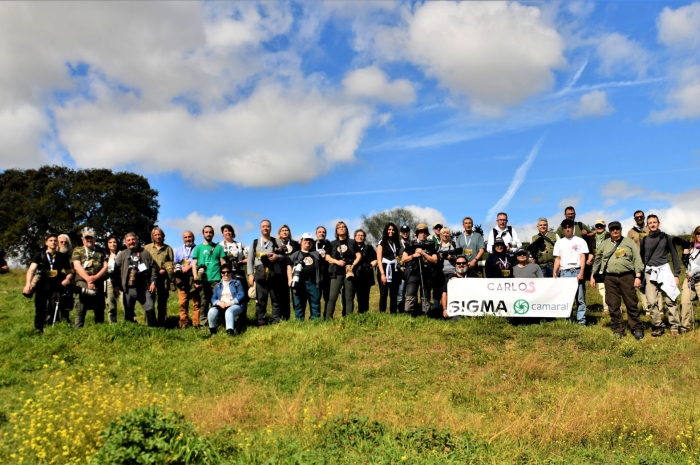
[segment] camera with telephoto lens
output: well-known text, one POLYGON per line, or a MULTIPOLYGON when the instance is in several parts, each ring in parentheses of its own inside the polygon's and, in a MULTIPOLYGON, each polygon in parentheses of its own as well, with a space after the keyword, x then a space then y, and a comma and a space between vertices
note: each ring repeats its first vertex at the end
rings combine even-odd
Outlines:
POLYGON ((182 269, 183 267, 181 263, 178 263, 173 266, 173 273, 174 275, 178 275, 182 274, 182 269))
POLYGON ((197 269, 197 271, 195 279, 196 282, 202 282, 205 274, 205 267, 203 266, 199 266, 197 269))
POLYGON ((301 275, 304 265, 301 261, 300 263, 299 263, 293 267, 293 271, 291 287, 294 289, 296 289, 301 279, 301 275))
POLYGON ((98 292, 94 289, 89 289, 74 285, 72 288, 73 293, 77 295, 92 296, 96 296, 98 292))

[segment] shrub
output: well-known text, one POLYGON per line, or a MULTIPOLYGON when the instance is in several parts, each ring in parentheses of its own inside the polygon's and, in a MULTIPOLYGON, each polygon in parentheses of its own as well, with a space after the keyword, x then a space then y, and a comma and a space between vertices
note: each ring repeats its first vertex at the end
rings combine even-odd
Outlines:
POLYGON ((206 464, 219 462, 218 456, 211 446, 199 437, 190 423, 186 422, 183 415, 174 412, 166 413, 155 407, 148 407, 137 409, 113 420, 101 434, 104 444, 97 454, 93 456, 91 462, 97 464, 158 464, 162 463, 177 464, 206 464))

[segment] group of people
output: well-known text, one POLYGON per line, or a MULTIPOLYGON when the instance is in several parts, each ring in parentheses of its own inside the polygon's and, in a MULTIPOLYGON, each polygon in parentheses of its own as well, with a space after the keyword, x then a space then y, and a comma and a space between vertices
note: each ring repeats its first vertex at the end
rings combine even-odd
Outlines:
POLYGON ((44 249, 32 258, 23 293, 35 298, 35 328, 39 331, 61 319, 68 320, 70 309, 75 309, 74 326, 83 327, 87 310, 93 310, 96 323, 102 323, 107 309, 110 324, 117 321, 117 301, 122 300, 125 321, 134 321, 136 302, 142 306, 149 326, 164 326, 170 292, 177 292, 179 303, 179 326, 207 327, 215 334, 221 321, 230 335, 243 322, 248 300, 255 300, 256 325, 262 326, 291 318, 292 307, 297 320, 304 320, 308 305, 311 319, 333 318, 339 298, 343 316, 353 313, 356 299, 358 313, 369 312, 369 294, 375 280, 379 287, 379 311, 447 318, 446 292, 449 281, 462 278, 576 278, 579 283, 573 320, 586 325, 585 283, 599 290, 604 300, 604 313, 610 313, 614 335, 621 337, 625 332, 620 303, 626 303, 629 329, 638 340, 644 336, 639 311, 651 313, 653 337, 664 335, 661 301, 666 305, 671 334, 677 335, 692 329, 692 301, 698 298, 700 269, 700 226, 695 229, 688 244, 681 241, 688 275, 681 287, 677 240, 661 232, 658 216, 635 212, 636 225, 623 237, 620 223, 597 220, 592 228, 576 220, 574 207, 566 207, 564 219, 555 232, 545 217, 538 220, 538 232, 525 248, 508 221, 507 213, 498 213, 496 226, 484 238, 475 228, 471 217, 462 219, 463 230, 457 234, 437 222, 431 235, 426 223, 417 224, 412 239, 409 226, 387 223, 375 248, 366 241, 367 234, 360 228, 351 236, 346 223, 336 223, 333 240, 328 240, 326 228, 319 225, 314 234, 304 233, 298 242, 292 239, 290 227, 282 225, 274 238, 270 221, 260 222, 260 236, 247 247, 236 239, 234 228, 228 224, 221 226, 223 241, 214 243, 215 229, 207 224, 202 231, 202 242, 196 246, 194 232, 184 231, 180 248, 174 249, 165 243, 165 233, 158 226, 151 231, 151 242, 143 247, 135 234, 128 234, 121 240, 110 236, 105 252, 95 246, 95 231, 84 230, 81 245, 73 249, 68 235, 48 233, 44 249), (682 292, 680 317, 675 300, 682 292), (636 289, 643 289, 639 309, 636 289), (267 315, 268 299, 271 303, 271 316, 267 315))

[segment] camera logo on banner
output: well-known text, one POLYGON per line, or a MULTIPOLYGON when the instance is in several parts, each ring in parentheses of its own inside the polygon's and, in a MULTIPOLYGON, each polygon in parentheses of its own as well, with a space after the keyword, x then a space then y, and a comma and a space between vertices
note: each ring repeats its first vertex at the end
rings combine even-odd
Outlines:
POLYGON ((519 315, 523 315, 527 313, 529 311, 530 307, 529 303, 525 300, 523 299, 519 299, 514 303, 513 308, 514 313, 519 315))

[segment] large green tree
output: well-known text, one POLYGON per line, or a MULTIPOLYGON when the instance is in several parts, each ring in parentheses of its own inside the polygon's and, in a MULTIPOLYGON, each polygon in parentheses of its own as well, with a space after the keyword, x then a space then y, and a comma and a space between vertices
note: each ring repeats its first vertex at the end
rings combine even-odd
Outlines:
POLYGON ((134 232, 141 238, 147 239, 157 219, 159 206, 157 199, 158 192, 150 187, 147 179, 137 174, 128 172, 113 172, 107 169, 74 170, 63 166, 45 166, 38 169, 22 170, 8 170, 0 174, 0 248, 6 249, 11 257, 26 264, 43 245, 45 234, 50 231, 69 234, 75 246, 80 243, 80 232, 87 227, 95 230, 98 242, 104 242, 109 235, 121 237, 128 232, 134 232))
POLYGON ((362 215, 362 219, 361 228, 366 232, 368 242, 376 244, 382 237, 382 233, 384 228, 387 223, 392 222, 396 224, 399 228, 404 225, 408 225, 413 232, 418 224, 426 220, 422 218, 419 218, 409 210, 397 207, 393 209, 380 212, 369 215, 362 215))

